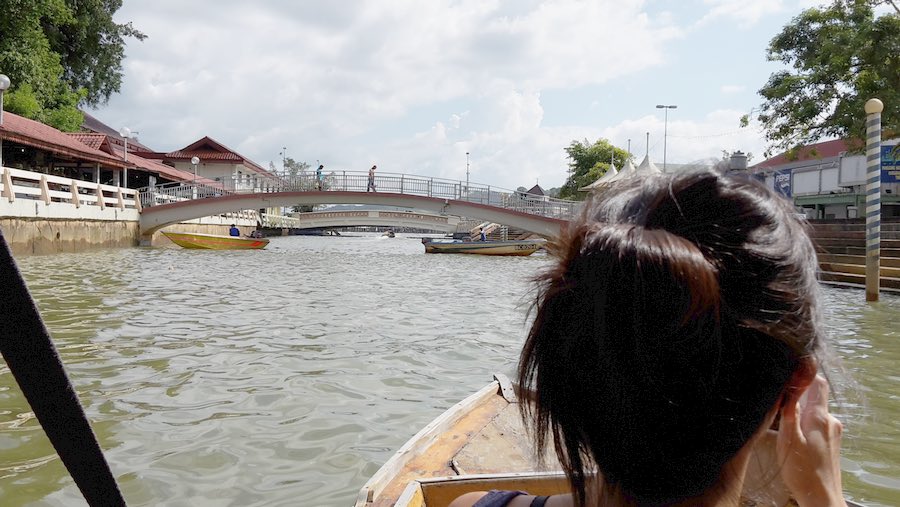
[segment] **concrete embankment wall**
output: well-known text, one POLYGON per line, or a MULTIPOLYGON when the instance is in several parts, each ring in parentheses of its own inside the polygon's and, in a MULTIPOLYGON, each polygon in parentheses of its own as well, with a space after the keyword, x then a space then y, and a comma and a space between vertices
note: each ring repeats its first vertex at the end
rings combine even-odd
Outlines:
POLYGON ((0 227, 6 240, 15 256, 48 254, 67 252, 76 252, 100 248, 130 247, 138 245, 139 229, 139 222, 125 221, 95 221, 55 219, 0 218, 0 227))
MULTIPOLYGON (((140 197, 137 190, 116 187, 5 167, 0 167, 0 229, 16 256, 88 251, 92 249, 134 247, 140 244, 139 220, 141 209, 140 197)), ((244 234, 249 234, 257 223, 258 217, 251 211, 225 214, 191 220, 165 227, 166 231, 227 235, 230 224, 235 222, 244 234)), ((158 231, 153 235, 151 246, 174 245, 158 231)))
MULTIPOLYGON (((15 256, 40 255, 69 252, 80 252, 94 249, 136 247, 140 244, 139 224, 135 221, 125 221, 16 218, 0 217, 0 229, 15 256)), ((228 235, 229 226, 217 224, 200 224, 185 223, 166 226, 165 231, 228 235)), ((175 245, 159 232, 153 235, 152 246, 175 245)), ((242 234, 248 234, 255 228, 251 226, 240 226, 242 234)))

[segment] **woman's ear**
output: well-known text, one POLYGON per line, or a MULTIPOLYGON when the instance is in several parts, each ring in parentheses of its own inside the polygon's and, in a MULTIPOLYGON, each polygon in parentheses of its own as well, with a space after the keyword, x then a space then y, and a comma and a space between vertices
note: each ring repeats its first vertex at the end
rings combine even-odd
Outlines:
POLYGON ((817 373, 817 365, 812 357, 805 357, 800 359, 798 367, 794 372, 786 387, 786 394, 788 398, 785 402, 794 401, 795 403, 811 384, 815 378, 817 373))

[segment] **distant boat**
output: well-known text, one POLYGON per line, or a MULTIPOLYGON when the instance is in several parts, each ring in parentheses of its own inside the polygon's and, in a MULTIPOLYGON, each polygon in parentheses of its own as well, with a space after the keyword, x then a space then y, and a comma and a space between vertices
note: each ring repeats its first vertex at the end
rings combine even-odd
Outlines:
POLYGON ((242 249, 261 249, 266 247, 269 243, 269 239, 263 238, 255 238, 192 233, 161 232, 174 243, 184 248, 195 249, 227 250, 242 249))
POLYGON ((385 232, 381 235, 384 237, 393 238, 395 237, 395 232, 390 230, 385 232))
POLYGON ((480 241, 466 242, 459 240, 424 239, 422 241, 425 246, 426 253, 448 253, 509 256, 529 256, 544 246, 547 242, 541 239, 537 240, 480 241))

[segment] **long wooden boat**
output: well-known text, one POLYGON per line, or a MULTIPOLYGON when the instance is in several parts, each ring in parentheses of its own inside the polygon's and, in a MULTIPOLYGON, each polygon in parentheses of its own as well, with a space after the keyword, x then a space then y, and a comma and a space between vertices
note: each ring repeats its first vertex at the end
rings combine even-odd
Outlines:
MULTIPOLYGON (((536 495, 550 495, 570 492, 567 481, 554 455, 546 455, 539 459, 519 417, 519 409, 514 387, 504 375, 495 375, 493 382, 449 409, 416 434, 393 455, 365 484, 358 493, 355 507, 445 507, 457 497, 469 492, 495 489, 527 491, 536 495), (544 463, 539 469, 534 463, 544 463)), ((776 457, 759 454, 751 462, 746 479, 742 505, 783 506, 794 505, 787 490, 765 463, 778 467, 776 457)), ((848 500, 848 506, 863 507, 848 500)))
POLYGON ((269 244, 269 240, 265 238, 254 238, 193 233, 161 232, 174 243, 184 248, 193 249, 229 250, 238 249, 260 249, 264 248, 269 244))
POLYGON ((449 253, 510 256, 525 256, 533 254, 546 244, 546 240, 519 240, 497 241, 478 241, 466 242, 459 240, 434 240, 426 238, 422 240, 426 253, 449 253))

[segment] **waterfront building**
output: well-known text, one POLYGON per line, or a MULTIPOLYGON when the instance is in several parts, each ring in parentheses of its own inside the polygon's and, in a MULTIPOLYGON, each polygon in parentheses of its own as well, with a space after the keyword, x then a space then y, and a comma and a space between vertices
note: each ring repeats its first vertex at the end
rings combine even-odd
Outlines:
POLYGON ((241 154, 208 136, 204 137, 180 149, 165 153, 155 152, 143 155, 150 159, 156 159, 175 168, 190 174, 196 173, 198 177, 221 183, 229 190, 233 186, 236 190, 253 188, 264 185, 266 181, 273 181, 278 177, 241 154), (191 162, 195 156, 200 161, 195 165, 191 162))
MULTIPOLYGON (((765 179, 767 185, 791 200, 812 219, 845 219, 860 218, 864 216, 865 201, 866 159, 861 142, 857 143, 842 139, 837 139, 814 144, 795 150, 783 153, 750 167, 748 171, 765 179)), ((895 139, 882 142, 882 217, 887 218, 900 218, 900 156, 894 157, 893 153, 899 141, 895 139)))

